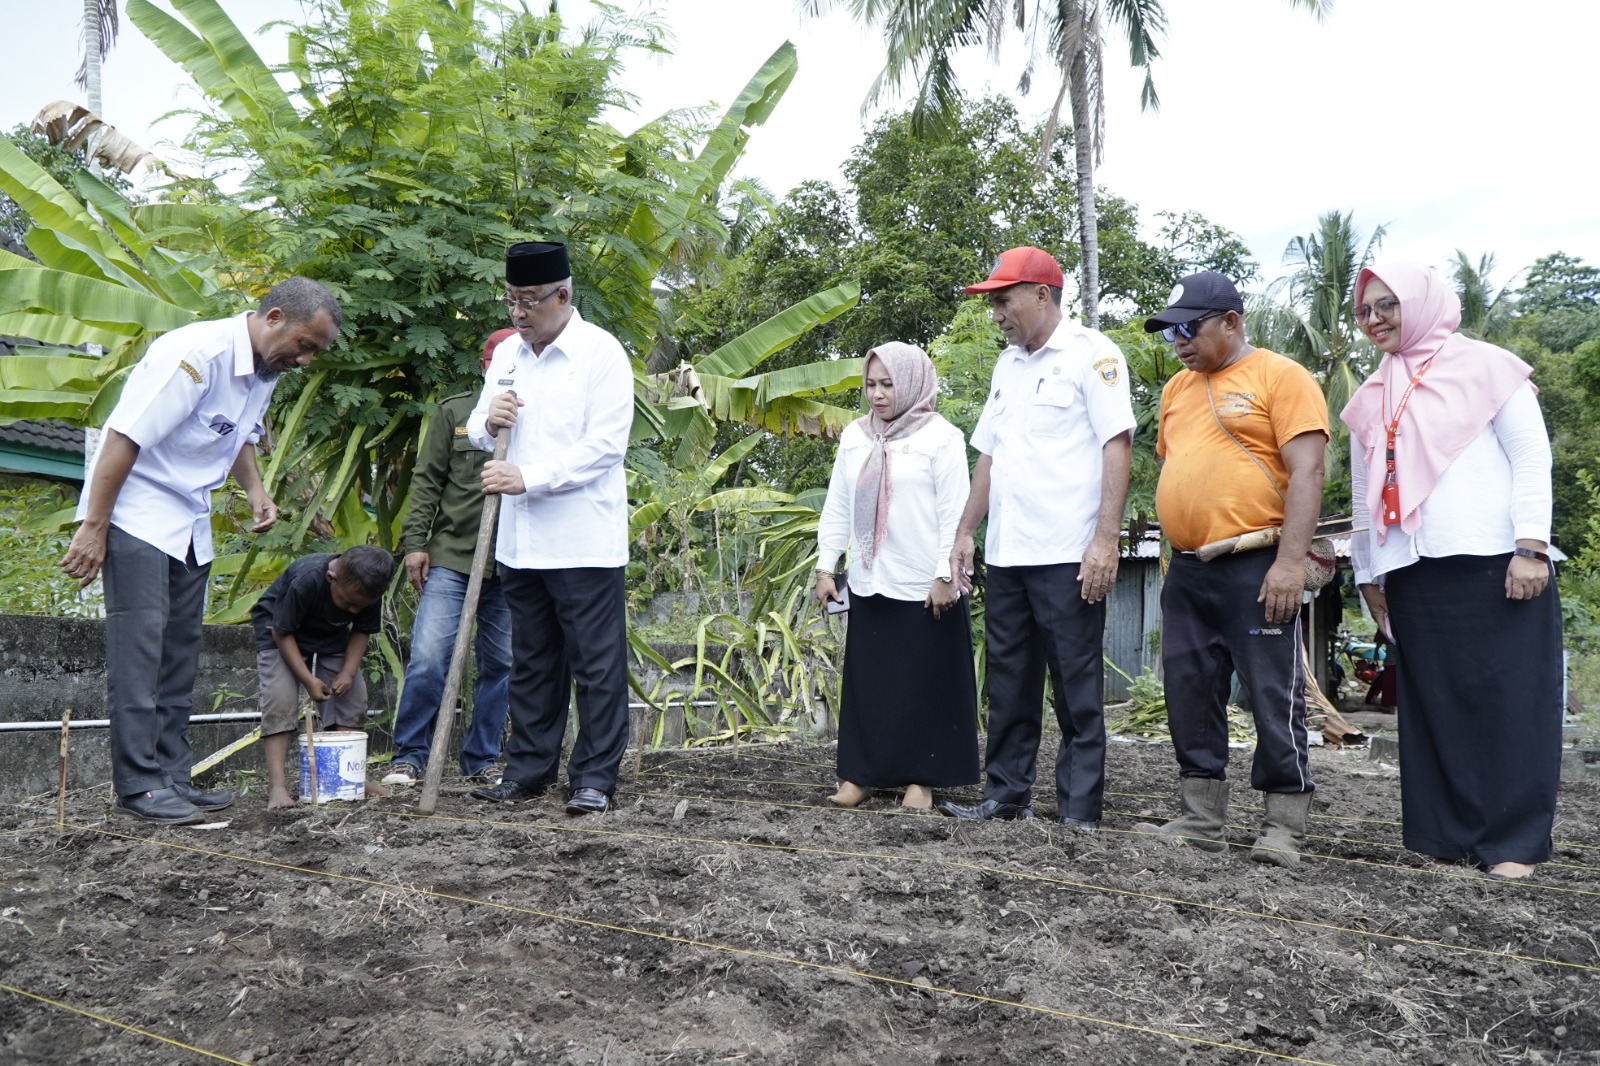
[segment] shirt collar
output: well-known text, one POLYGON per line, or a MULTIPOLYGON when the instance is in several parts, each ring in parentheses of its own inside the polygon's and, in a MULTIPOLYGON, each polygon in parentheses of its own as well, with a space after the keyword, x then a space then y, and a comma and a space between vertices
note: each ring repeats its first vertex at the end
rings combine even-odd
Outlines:
POLYGON ((253 312, 247 311, 231 318, 231 341, 233 352, 233 376, 242 376, 254 373, 254 353, 248 323, 253 312))

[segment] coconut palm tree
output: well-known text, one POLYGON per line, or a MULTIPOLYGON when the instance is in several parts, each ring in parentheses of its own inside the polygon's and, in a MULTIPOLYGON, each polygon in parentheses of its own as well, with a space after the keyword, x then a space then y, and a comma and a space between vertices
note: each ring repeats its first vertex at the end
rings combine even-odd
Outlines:
POLYGON ((1513 318, 1511 300, 1508 296, 1509 284, 1496 290, 1488 277, 1497 265, 1493 253, 1484 253, 1474 265, 1465 252, 1458 248, 1450 264, 1452 277, 1462 308, 1461 330, 1486 341, 1501 340, 1508 331, 1513 318))
MULTIPOLYGON (((1167 21, 1161 0, 1033 0, 886 0, 802 0, 802 10, 813 16, 843 5, 860 23, 882 26, 887 53, 886 66, 873 85, 865 105, 870 108, 887 90, 898 89, 910 74, 916 82, 913 122, 918 131, 936 132, 957 109, 960 93, 950 60, 961 47, 983 43, 995 59, 1005 32, 1012 28, 1025 34, 1031 49, 1018 88, 1028 92, 1041 54, 1054 64, 1062 79, 1041 145, 1040 163, 1049 157, 1064 102, 1070 104, 1077 172, 1076 198, 1079 207, 1080 275, 1084 322, 1092 328, 1098 325, 1098 248, 1093 169, 1101 162, 1104 121, 1104 49, 1107 30, 1114 29, 1128 46, 1130 63, 1144 72, 1140 105, 1152 111, 1160 106, 1153 80, 1153 66, 1167 21)), ((1322 19, 1334 0, 1287 0, 1322 19)))

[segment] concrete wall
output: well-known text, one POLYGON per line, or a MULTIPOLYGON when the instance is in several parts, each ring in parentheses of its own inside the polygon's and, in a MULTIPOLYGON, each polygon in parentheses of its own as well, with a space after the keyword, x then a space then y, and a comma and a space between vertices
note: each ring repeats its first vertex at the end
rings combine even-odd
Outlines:
MULTIPOLYGON (((75 721, 107 718, 103 620, 0 615, 0 722, 59 722, 63 709, 71 707, 75 721)), ((249 626, 205 626, 194 694, 194 713, 256 710, 257 679, 252 635, 249 626)), ((13 802, 55 789, 60 730, 31 732, 0 732, 0 802, 13 802)), ((109 733, 105 728, 72 729, 69 750, 69 788, 83 788, 110 781, 109 733)), ((252 730, 254 721, 191 725, 190 738, 196 758, 202 758, 252 730)), ((225 763, 226 768, 265 771, 257 745, 225 763)), ((371 686, 373 707, 392 707, 392 684, 371 686)), ((368 744, 376 750, 387 750, 388 733, 375 732, 368 744)))

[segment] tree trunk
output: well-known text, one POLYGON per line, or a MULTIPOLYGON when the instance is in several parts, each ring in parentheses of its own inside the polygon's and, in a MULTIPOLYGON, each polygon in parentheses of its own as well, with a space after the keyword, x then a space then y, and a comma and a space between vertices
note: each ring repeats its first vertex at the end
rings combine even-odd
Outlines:
POLYGON ((102 33, 101 4, 107 0, 83 0, 83 34, 85 82, 88 109, 103 120, 101 73, 101 59, 104 49, 102 33))
POLYGON ((1074 58, 1068 73, 1073 122, 1081 253, 1080 278, 1084 325, 1092 329, 1098 328, 1098 260, 1097 211, 1095 203, 1094 162, 1095 147, 1092 124, 1092 109, 1087 82, 1087 65, 1082 54, 1074 58))

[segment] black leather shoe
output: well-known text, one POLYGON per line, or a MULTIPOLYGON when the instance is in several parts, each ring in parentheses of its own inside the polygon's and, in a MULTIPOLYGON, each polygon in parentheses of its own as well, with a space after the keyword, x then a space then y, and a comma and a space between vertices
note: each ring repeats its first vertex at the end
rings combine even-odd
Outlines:
POLYGON ((114 805, 117 812, 147 822, 170 825, 193 825, 204 821, 203 812, 173 788, 169 787, 128 796, 118 796, 114 805))
POLYGON ((541 796, 547 790, 547 786, 530 786, 505 778, 500 783, 471 789, 470 795, 475 798, 492 802, 512 804, 541 796))
POLYGON ((1058 819, 1058 824, 1066 828, 1091 836, 1099 835, 1100 822, 1077 819, 1063 816, 1058 819))
POLYGON ((177 794, 188 801, 203 812, 219 811, 232 806, 236 798, 235 793, 227 790, 202 790, 190 783, 175 783, 171 787, 177 794))
POLYGON ((1018 805, 991 799, 986 799, 975 805, 960 805, 947 801, 939 804, 938 809, 944 815, 955 818, 971 820, 1030 820, 1035 816, 1030 806, 1018 805))
POLYGON ((566 805, 566 812, 574 815, 597 814, 606 812, 611 806, 609 797, 603 792, 594 788, 585 787, 574 790, 566 805))

